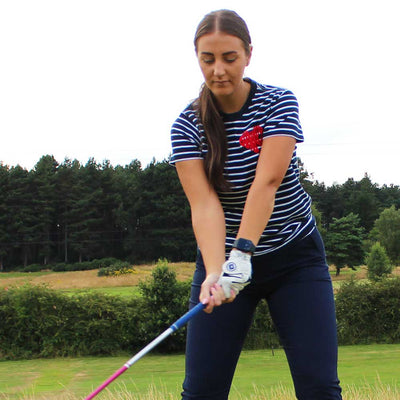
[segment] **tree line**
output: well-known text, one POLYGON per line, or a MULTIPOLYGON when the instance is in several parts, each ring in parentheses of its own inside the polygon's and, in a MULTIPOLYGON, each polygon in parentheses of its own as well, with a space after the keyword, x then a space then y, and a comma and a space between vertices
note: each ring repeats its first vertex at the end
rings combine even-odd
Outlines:
MULTIPOLYGON (((196 244, 192 231, 189 206, 178 179, 175 169, 165 160, 158 162, 154 160, 144 168, 137 159, 124 166, 112 166, 108 160, 98 164, 92 157, 85 165, 76 160, 65 159, 61 164, 51 155, 44 155, 31 170, 16 166, 0 165, 0 270, 9 270, 35 263, 45 265, 60 262, 69 263, 111 257, 137 263, 166 258, 171 261, 191 261, 195 258, 196 244)), ((326 185, 312 180, 302 164, 301 181, 313 199, 315 215, 327 245, 328 255, 339 254, 333 247, 339 245, 332 236, 334 232, 341 239, 342 231, 351 232, 350 242, 358 238, 357 245, 361 246, 358 258, 350 263, 356 265, 365 254, 365 240, 375 240, 379 234, 375 225, 383 211, 392 207, 395 213, 400 209, 400 187, 395 185, 380 185, 373 183, 367 174, 360 182, 350 178, 343 184, 326 185)))
POLYGON ((164 256, 175 261, 193 259, 195 251, 195 243, 191 227, 189 208, 173 167, 166 161, 152 162, 144 169, 138 160, 133 160, 129 165, 113 167, 107 160, 100 164, 91 158, 84 166, 76 160, 65 159, 60 165, 51 155, 44 155, 30 171, 19 166, 11 167, 0 164, 0 265, 6 270, 34 263, 49 264, 56 262, 78 262, 107 257, 112 257, 138 262, 156 260, 164 256))

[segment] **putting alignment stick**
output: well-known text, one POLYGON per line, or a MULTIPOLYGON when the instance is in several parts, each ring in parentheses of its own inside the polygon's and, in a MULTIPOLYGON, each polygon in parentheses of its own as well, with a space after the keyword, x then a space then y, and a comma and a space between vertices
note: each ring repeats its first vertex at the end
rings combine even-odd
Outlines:
POLYGON ((141 358, 161 342, 172 333, 179 329, 189 321, 193 317, 198 313, 205 308, 205 304, 199 303, 176 321, 166 330, 145 347, 142 350, 129 360, 103 383, 88 396, 84 400, 88 400, 92 399, 106 387, 141 358))

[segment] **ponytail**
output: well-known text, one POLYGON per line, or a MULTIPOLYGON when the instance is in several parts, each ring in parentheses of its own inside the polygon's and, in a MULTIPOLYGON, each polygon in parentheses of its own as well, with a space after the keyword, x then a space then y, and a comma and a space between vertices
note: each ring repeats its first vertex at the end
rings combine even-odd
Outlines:
POLYGON ((207 153, 205 159, 205 169, 207 177, 210 183, 216 190, 223 191, 230 191, 230 186, 223 173, 227 155, 227 141, 225 127, 221 116, 216 105, 213 94, 204 83, 201 88, 199 96, 195 104, 199 116, 202 123, 208 146, 207 153))

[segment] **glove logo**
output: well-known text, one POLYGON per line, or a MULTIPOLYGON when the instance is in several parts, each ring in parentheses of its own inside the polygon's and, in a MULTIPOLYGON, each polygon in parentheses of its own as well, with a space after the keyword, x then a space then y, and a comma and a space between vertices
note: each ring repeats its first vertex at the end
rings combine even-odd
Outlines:
POLYGON ((234 262, 230 262, 226 264, 226 269, 230 272, 231 272, 235 271, 237 267, 235 263, 234 262))

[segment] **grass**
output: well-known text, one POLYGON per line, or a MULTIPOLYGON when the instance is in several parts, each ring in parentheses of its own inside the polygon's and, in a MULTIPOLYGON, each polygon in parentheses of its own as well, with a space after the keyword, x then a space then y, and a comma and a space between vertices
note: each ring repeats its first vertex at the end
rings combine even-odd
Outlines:
MULTIPOLYGON (((130 356, 122 357, 112 357, 102 358, 98 357, 7 361, 0 362, 0 400, 32 400, 52 399, 78 400, 88 394, 125 363, 130 356)), ((400 376, 398 372, 400 361, 400 345, 361 345, 339 347, 339 371, 346 400, 359 400, 376 399, 389 400, 400 399, 400 376)), ((150 354, 142 359, 110 385, 105 394, 97 397, 99 400, 136 399, 162 400, 179 398, 181 383, 184 371, 184 355, 162 355, 150 354)), ((275 350, 274 356, 269 349, 256 351, 244 351, 240 359, 234 380, 230 400, 254 400, 273 399, 289 400, 294 398, 291 380, 283 350, 275 350)))
POLYGON ((117 296, 125 297, 140 296, 139 290, 137 286, 124 286, 118 287, 102 287, 87 289, 61 289, 62 292, 68 295, 73 295, 83 293, 89 293, 97 292, 117 296))

